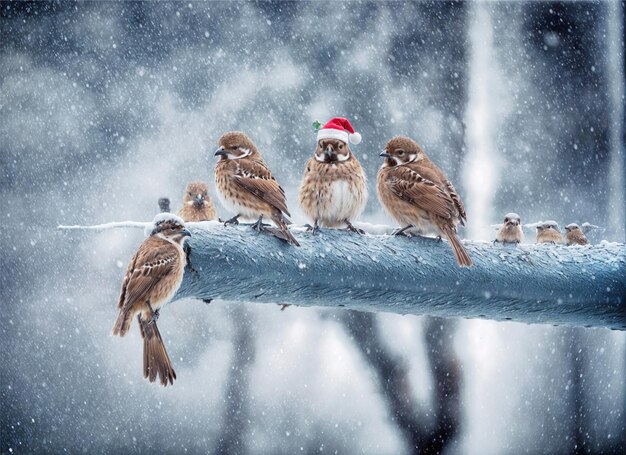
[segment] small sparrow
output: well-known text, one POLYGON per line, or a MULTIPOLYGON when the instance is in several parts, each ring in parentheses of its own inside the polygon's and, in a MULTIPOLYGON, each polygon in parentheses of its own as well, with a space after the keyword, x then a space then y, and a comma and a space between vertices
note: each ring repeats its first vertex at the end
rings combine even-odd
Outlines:
POLYGON ((457 263, 461 266, 472 267, 473 263, 456 232, 456 224, 464 224, 466 216, 463 204, 453 185, 442 172, 426 155, 420 146, 409 137, 399 136, 391 139, 380 156, 384 157, 384 162, 378 173, 378 198, 387 211, 402 227, 393 234, 399 235, 412 228, 423 234, 433 233, 445 237, 450 241, 457 263))
POLYGON ((519 215, 515 213, 509 213, 505 216, 503 225, 500 228, 497 233, 495 242, 508 243, 513 243, 515 244, 520 243, 523 237, 523 233, 521 223, 521 219, 519 215))
POLYGON ((536 243, 546 243, 559 244, 563 243, 563 239, 561 234, 559 230, 558 224, 554 221, 549 220, 541 223, 537 225, 536 243))
POLYGON ((348 230, 362 233, 351 224, 363 211, 367 198, 367 187, 365 174, 359 162, 350 149, 349 142, 360 143, 360 135, 357 136, 347 119, 339 118, 334 118, 318 131, 317 138, 318 142, 313 157, 307 161, 302 183, 300 189, 300 204, 304 212, 314 223, 313 232, 317 232, 319 226, 330 227, 347 226, 348 230))
POLYGON ((586 245, 589 243, 583 232, 580 228, 576 223, 571 223, 565 227, 566 233, 565 237, 567 245, 586 245))
POLYGON ((113 328, 113 335, 125 336, 130 328, 132 320, 136 314, 144 344, 144 375, 151 383, 159 376, 162 385, 173 384, 176 374, 170 360, 156 323, 159 315, 159 309, 171 299, 180 286, 183 278, 185 263, 185 255, 182 246, 186 238, 191 235, 184 225, 182 219, 170 213, 161 213, 155 217, 150 235, 142 244, 131 260, 124 278, 118 302, 119 313, 113 328))
POLYGON ((217 216, 208 192, 208 184, 201 182, 192 182, 187 185, 183 198, 183 205, 177 214, 186 222, 194 222, 216 220, 217 216))
POLYGON ((270 218, 278 227, 282 239, 296 246, 300 246, 287 227, 288 220, 284 216, 290 216, 286 203, 285 192, 272 175, 253 142, 243 132, 227 132, 219 139, 219 147, 214 155, 220 157, 215 167, 215 179, 219 197, 223 205, 235 213, 234 217, 226 221, 225 224, 237 224, 240 216, 253 219, 258 217, 258 221, 251 227, 259 231, 264 229, 262 221, 264 216, 270 218))

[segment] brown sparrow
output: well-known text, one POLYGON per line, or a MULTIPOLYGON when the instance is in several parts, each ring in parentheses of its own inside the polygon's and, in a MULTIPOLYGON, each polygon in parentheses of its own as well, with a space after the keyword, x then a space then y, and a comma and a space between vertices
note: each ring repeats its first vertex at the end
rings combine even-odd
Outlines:
POLYGON ((456 232, 457 223, 464 224, 466 216, 463 204, 453 185, 442 172, 426 155, 420 146, 409 137, 399 136, 391 139, 380 156, 385 157, 384 162, 378 173, 378 197, 385 209, 402 227, 393 234, 402 234, 408 229, 415 229, 422 234, 433 233, 447 238, 452 246, 456 260, 460 266, 472 266, 473 263, 456 232))
POLYGON ((176 374, 170 360, 156 323, 159 315, 159 309, 171 299, 180 286, 183 278, 185 263, 185 255, 182 246, 186 238, 191 235, 184 225, 182 219, 170 213, 160 213, 155 219, 149 236, 142 244, 131 260, 124 278, 118 302, 119 313, 113 328, 113 335, 125 336, 130 328, 132 320, 136 314, 144 344, 144 375, 151 383, 159 376, 162 385, 173 384, 176 374))
POLYGON ((523 237, 523 233, 521 223, 521 219, 519 215, 515 213, 509 213, 505 215, 503 224, 497 232, 495 242, 508 243, 512 243, 516 244, 520 243, 523 237))
POLYGON ((563 243, 563 239, 561 234, 559 230, 558 224, 554 221, 550 220, 541 223, 537 225, 536 243, 546 243, 559 244, 563 243))
POLYGON ((583 232, 580 228, 576 223, 571 223, 565 227, 566 232, 565 239, 567 245, 586 245, 589 243, 583 232))
POLYGON ((320 225, 326 227, 336 227, 344 225, 351 231, 360 232, 351 224, 363 211, 367 198, 367 187, 365 174, 358 160, 352 152, 349 146, 350 138, 356 134, 347 119, 339 118, 334 118, 318 131, 317 138, 318 142, 313 157, 307 161, 300 191, 300 204, 304 212, 314 223, 313 232, 317 231, 320 225))
POLYGON ((192 182, 187 185, 183 198, 183 205, 177 214, 186 222, 194 222, 216 220, 217 215, 208 192, 208 184, 201 182, 192 182))
POLYGON ((258 221, 252 227, 259 231, 263 230, 262 220, 264 216, 269 217, 279 228, 282 239, 296 246, 301 246, 289 231, 285 215, 290 216, 286 203, 285 192, 272 175, 253 142, 243 132, 227 132, 219 139, 219 147, 215 153, 219 158, 215 168, 216 189, 223 205, 235 213, 234 217, 226 221, 225 224, 237 224, 240 216, 253 219, 258 217, 258 221))

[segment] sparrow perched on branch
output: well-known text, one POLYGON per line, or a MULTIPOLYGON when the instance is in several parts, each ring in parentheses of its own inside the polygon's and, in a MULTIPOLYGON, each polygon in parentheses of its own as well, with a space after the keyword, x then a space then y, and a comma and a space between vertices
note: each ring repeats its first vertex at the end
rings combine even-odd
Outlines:
POLYGON ((142 244, 131 260, 124 278, 118 302, 119 313, 113 328, 113 335, 125 336, 130 328, 132 320, 136 314, 144 344, 144 375, 151 383, 159 376, 162 385, 173 384, 176 374, 172 365, 156 323, 160 308, 171 299, 180 286, 183 278, 185 263, 185 255, 182 246, 186 238, 191 235, 184 225, 182 219, 170 213, 161 213, 155 217, 150 235, 142 244))
POLYGON ((540 223, 536 226, 537 231, 536 236, 536 243, 546 243, 559 244, 563 243, 563 239, 561 233, 560 233, 558 224, 554 221, 551 220, 540 223))
POLYGON ((503 224, 497 232, 495 242, 508 243, 513 243, 515 244, 520 243, 523 237, 523 233, 521 223, 521 219, 519 215, 515 213, 509 213, 505 215, 503 224))
POLYGON ((314 223, 313 232, 317 231, 320 225, 326 227, 347 226, 348 230, 355 232, 361 232, 351 224, 362 212, 367 199, 366 176, 359 162, 350 149, 349 142, 358 144, 361 139, 359 134, 355 133, 349 121, 343 118, 334 118, 317 132, 317 145, 313 157, 307 161, 303 179, 300 189, 300 204, 304 212, 314 223))
POLYGON ((565 227, 566 233, 565 237, 567 245, 586 245, 589 243, 586 237, 583 232, 580 228, 576 223, 571 223, 565 227))
POLYGON ((186 222, 194 222, 216 220, 217 216, 209 194, 208 184, 201 182, 192 182, 187 185, 183 198, 183 205, 177 214, 186 222))
POLYGON ((473 263, 456 232, 456 225, 459 223, 463 225, 466 219, 465 209, 454 187, 439 168, 428 158, 420 146, 409 137, 399 136, 391 139, 380 156, 384 157, 384 162, 378 173, 378 198, 387 211, 402 227, 393 234, 397 235, 413 228, 423 234, 433 233, 447 238, 452 246, 457 263, 461 266, 472 266, 473 263))
POLYGON ((296 246, 300 246, 287 227, 288 220, 284 216, 290 216, 286 203, 285 193, 271 173, 254 144, 248 136, 241 132, 227 132, 219 139, 219 147, 214 155, 220 157, 215 167, 215 179, 219 197, 223 205, 235 213, 234 217, 226 221, 225 224, 237 224, 240 216, 253 219, 258 217, 258 221, 251 227, 259 231, 264 230, 263 217, 269 217, 278 227, 278 237, 296 246))

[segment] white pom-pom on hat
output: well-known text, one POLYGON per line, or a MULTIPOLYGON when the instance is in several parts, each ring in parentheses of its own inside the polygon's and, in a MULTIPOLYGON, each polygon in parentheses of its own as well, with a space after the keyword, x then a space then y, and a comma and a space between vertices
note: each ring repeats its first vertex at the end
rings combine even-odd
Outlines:
POLYGON ((355 132, 350 134, 349 135, 349 141, 353 144, 358 144, 361 142, 362 138, 361 134, 357 132, 355 132))

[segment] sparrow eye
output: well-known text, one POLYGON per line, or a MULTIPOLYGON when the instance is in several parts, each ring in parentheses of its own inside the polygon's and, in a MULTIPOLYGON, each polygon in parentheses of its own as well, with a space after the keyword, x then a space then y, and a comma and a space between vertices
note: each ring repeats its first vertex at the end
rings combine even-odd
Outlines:
POLYGON ((506 217, 504 221, 505 223, 509 222, 509 219, 507 218, 506 217))
POLYGON ((191 196, 192 196, 192 192, 188 192, 188 195, 191 196))
POLYGON ((399 156, 403 156, 404 155, 404 151, 402 150, 398 150, 397 152, 399 156))
POLYGON ((339 147, 340 150, 344 149, 343 148, 343 144, 340 144, 339 147))

